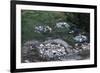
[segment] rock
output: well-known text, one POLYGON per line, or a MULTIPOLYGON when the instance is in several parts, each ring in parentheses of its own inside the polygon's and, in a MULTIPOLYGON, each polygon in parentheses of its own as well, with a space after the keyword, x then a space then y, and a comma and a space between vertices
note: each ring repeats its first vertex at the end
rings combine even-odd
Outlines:
POLYGON ((51 40, 45 41, 45 43, 54 43, 60 45, 61 45, 66 48, 66 51, 69 52, 70 52, 69 46, 71 46, 69 44, 61 39, 55 39, 51 40))
POLYGON ((62 45, 66 48, 67 53, 70 53, 71 51, 71 46, 66 42, 60 39, 56 39, 53 41, 62 45))

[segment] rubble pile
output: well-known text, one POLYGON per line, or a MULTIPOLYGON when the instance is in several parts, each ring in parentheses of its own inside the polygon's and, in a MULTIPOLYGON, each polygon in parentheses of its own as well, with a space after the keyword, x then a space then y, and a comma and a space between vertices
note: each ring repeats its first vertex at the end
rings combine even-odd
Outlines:
POLYGON ((46 59, 47 60, 61 60, 61 57, 63 57, 67 54, 65 49, 67 49, 65 47, 59 44, 55 43, 46 43, 43 45, 44 44, 40 44, 39 48, 40 50, 41 56, 40 54, 41 57, 46 59))
POLYGON ((73 60, 77 60, 82 59, 83 54, 84 56, 83 51, 91 50, 89 48, 89 44, 87 43, 79 45, 80 44, 76 44, 75 47, 70 46, 70 45, 61 39, 53 39, 51 40, 47 40, 43 42, 40 42, 35 40, 31 41, 27 41, 22 48, 23 52, 22 50, 23 54, 23 56, 26 57, 23 61, 26 62, 33 62, 48 61, 60 61, 73 60))
POLYGON ((81 33, 79 29, 75 27, 71 27, 68 23, 64 22, 60 22, 56 23, 55 27, 58 28, 60 28, 60 30, 65 29, 70 29, 69 33, 68 34, 65 32, 69 31, 67 30, 62 31, 63 34, 63 32, 64 32, 66 36, 62 37, 60 36, 59 32, 62 32, 60 31, 58 32, 56 32, 54 28, 53 30, 50 26, 46 25, 39 25, 35 26, 34 31, 34 32, 39 33, 43 35, 45 36, 46 34, 42 34, 43 33, 47 33, 47 35, 49 35, 48 34, 52 36, 47 36, 46 36, 45 40, 41 40, 43 39, 39 40, 37 39, 29 41, 24 42, 24 44, 22 46, 21 52, 22 60, 20 60, 24 63, 29 62, 36 62, 51 61, 60 61, 75 60, 88 59, 90 55, 90 45, 88 41, 87 43, 88 39, 86 35, 85 36, 85 31, 83 35, 82 31, 81 33), (59 33, 55 36, 57 37, 51 35, 52 32, 56 34, 57 33, 59 33), (68 41, 70 41, 72 44, 73 42, 73 45, 71 44, 70 45, 68 41), (70 37, 66 38, 68 36, 66 35, 71 35, 70 37), (70 40, 71 40, 73 41, 71 42, 70 40), (70 38, 71 36, 71 39, 69 39, 70 38))

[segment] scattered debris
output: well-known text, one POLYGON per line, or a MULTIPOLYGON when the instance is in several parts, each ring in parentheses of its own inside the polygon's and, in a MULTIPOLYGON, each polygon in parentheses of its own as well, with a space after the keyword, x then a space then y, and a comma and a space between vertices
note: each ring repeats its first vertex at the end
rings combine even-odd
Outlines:
POLYGON ((87 41, 87 37, 85 35, 79 34, 79 35, 74 37, 74 39, 75 41, 80 43, 85 42, 87 41))
POLYGON ((40 25, 41 26, 36 26, 35 28, 35 32, 42 33, 47 32, 51 32, 52 30, 52 28, 48 26, 44 26, 40 25))
POLYGON ((58 22, 57 24, 56 22, 56 27, 59 28, 68 28, 69 30, 70 25, 68 23, 64 22, 58 22))
MULTIPOLYGON (((67 41, 60 37, 58 38, 59 37, 54 38, 56 37, 50 37, 44 38, 46 39, 41 41, 37 40, 27 41, 22 45, 21 53, 22 51, 21 55, 22 53, 21 57, 22 55, 22 62, 26 63, 33 62, 54 61, 61 61, 74 60, 78 60, 85 59, 89 58, 90 54, 89 55, 90 51, 90 44, 86 41, 88 40, 87 36, 84 35, 85 32, 81 33, 79 29, 75 28, 77 27, 71 28, 71 27, 68 23, 64 22, 59 22, 54 25, 58 28, 66 28, 70 30, 68 34, 66 36, 69 34, 69 35, 73 35, 71 36, 73 41, 75 41, 74 45, 73 46, 67 42, 67 41)), ((52 32, 52 28, 50 26, 42 25, 37 25, 39 26, 35 26, 34 31, 38 33, 50 33, 52 32)))
POLYGON ((83 54, 82 51, 87 50, 91 50, 89 49, 89 45, 88 43, 80 44, 82 45, 75 44, 75 47, 73 47, 64 41, 65 40, 59 39, 50 39, 52 40, 47 40, 43 42, 32 40, 34 41, 29 41, 25 42, 23 47, 22 49, 23 51, 21 52, 24 52, 22 56, 26 57, 24 60, 25 64, 26 62, 29 63, 27 62, 32 62, 47 61, 56 61, 60 60, 58 61, 71 60, 77 60, 82 59, 83 54), (82 57, 81 55, 82 53, 82 57), (83 49, 80 49, 81 48, 83 49))

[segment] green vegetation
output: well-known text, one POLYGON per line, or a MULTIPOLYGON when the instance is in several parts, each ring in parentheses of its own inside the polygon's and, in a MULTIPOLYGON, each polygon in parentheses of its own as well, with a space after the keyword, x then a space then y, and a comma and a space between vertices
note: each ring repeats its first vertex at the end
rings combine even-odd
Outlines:
POLYGON ((73 24, 79 28, 83 30, 84 30, 84 31, 89 33, 89 27, 90 21, 89 23, 90 18, 88 13, 74 13, 70 12, 72 13, 66 12, 56 12, 46 11, 42 11, 26 10, 22 10, 21 13, 21 25, 22 31, 21 29, 22 39, 22 43, 29 40, 33 40, 34 39, 39 40, 41 41, 46 39, 46 37, 60 37, 66 41, 70 43, 74 42, 72 39, 73 35, 68 34, 68 32, 71 30, 64 28, 65 29, 56 28, 55 26, 57 22, 65 22, 69 23, 70 26, 74 25, 73 24), (47 25, 51 27, 52 28, 52 32, 48 33, 49 32, 43 33, 38 33, 34 31, 35 27, 40 25, 47 25))

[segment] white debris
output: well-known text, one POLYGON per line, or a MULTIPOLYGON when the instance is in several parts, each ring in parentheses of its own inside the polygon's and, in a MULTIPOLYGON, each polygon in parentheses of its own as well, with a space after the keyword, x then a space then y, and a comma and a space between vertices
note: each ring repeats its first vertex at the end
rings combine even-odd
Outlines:
POLYGON ((53 29, 48 26, 45 27, 51 32, 52 30, 53 29))
POLYGON ((42 25, 38 26, 35 27, 35 32, 41 33, 42 32, 47 32, 47 31, 51 32, 52 30, 52 28, 48 26, 42 25))
POLYGON ((42 26, 36 26, 35 28, 35 32, 38 32, 39 33, 44 31, 44 27, 42 26))
MULTIPOLYGON (((80 45, 77 43, 76 43, 74 48, 66 42, 64 40, 60 39, 49 39, 51 40, 47 40, 43 42, 37 41, 27 41, 26 44, 25 42, 23 47, 22 50, 24 51, 22 51, 24 55, 23 56, 31 55, 31 53, 28 53, 32 51, 33 55, 34 53, 39 55, 36 57, 39 57, 39 62, 41 58, 42 58, 42 59, 47 61, 48 59, 48 61, 57 60, 66 60, 70 59, 71 56, 71 59, 78 59, 76 57, 77 57, 78 56, 74 57, 75 55, 73 54, 76 54, 80 53, 81 52, 84 50, 90 50, 90 44, 88 43, 83 43, 80 45), (33 49, 34 47, 34 50, 31 50, 30 47, 30 45, 33 49), (36 49, 38 51, 33 51, 36 49)), ((31 62, 31 60, 27 59, 23 60, 28 63, 29 62, 31 62)), ((31 56, 30 57, 31 59, 31 56)))
POLYGON ((69 28, 70 26, 68 23, 64 22, 58 22, 57 24, 56 22, 56 27, 59 28, 66 28, 64 27, 69 28))
MULTIPOLYGON (((54 39, 50 42, 50 40, 48 40, 48 42, 46 41, 43 43, 43 45, 42 44, 40 44, 41 47, 38 47, 40 49, 40 53, 42 54, 40 56, 42 56, 42 58, 47 58, 49 60, 52 58, 52 59, 58 59, 58 57, 64 56, 63 57, 68 53, 66 52, 66 48, 69 53, 70 48, 68 48, 69 45, 62 40, 61 39, 54 39), (45 45, 43 46, 43 45, 45 45), (69 50, 68 50, 69 49, 69 50)), ((59 58, 60 59, 60 58, 59 58)))
POLYGON ((83 44, 82 45, 82 49, 85 50, 89 50, 90 49, 90 45, 87 43, 83 44))
POLYGON ((70 33, 74 33, 74 30, 71 30, 69 33, 72 34, 70 33))
POLYGON ((29 60, 25 60, 25 63, 29 63, 30 61, 29 60))
POLYGON ((43 47, 45 45, 41 44, 40 43, 40 47, 43 47))
POLYGON ((87 41, 87 37, 83 35, 79 34, 79 35, 74 37, 74 40, 77 42, 82 42, 87 41))

